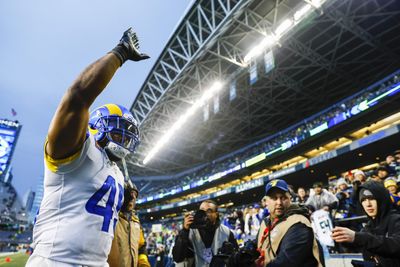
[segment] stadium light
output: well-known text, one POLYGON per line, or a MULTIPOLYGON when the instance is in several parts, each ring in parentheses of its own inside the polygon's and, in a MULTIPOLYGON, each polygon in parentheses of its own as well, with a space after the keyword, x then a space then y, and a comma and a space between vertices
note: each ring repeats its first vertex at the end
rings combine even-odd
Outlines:
POLYGON ((243 59, 246 67, 252 59, 260 55, 264 51, 269 48, 271 48, 278 42, 280 38, 284 35, 292 28, 304 19, 308 15, 312 12, 313 8, 316 9, 321 7, 321 5, 327 0, 305 0, 307 3, 300 8, 294 13, 293 17, 285 19, 275 30, 273 34, 267 35, 261 42, 261 43, 251 49, 246 55, 243 59))
POLYGON ((281 36, 289 30, 294 23, 292 19, 286 19, 279 25, 275 31, 275 35, 280 38, 281 36))
POLYGON ((311 9, 313 7, 309 4, 307 4, 304 6, 294 14, 294 20, 295 22, 299 22, 306 14, 307 16, 307 14, 311 9))
POLYGON ((320 8, 322 6, 323 2, 326 2, 323 0, 306 0, 306 2, 307 2, 312 5, 312 6, 316 8, 320 8))
POLYGON ((261 54, 264 50, 268 48, 273 46, 276 42, 276 37, 272 35, 268 35, 264 37, 264 39, 258 45, 251 49, 249 53, 244 57, 244 60, 246 64, 250 62, 252 58, 254 58, 261 54))
POLYGON ((200 98, 181 116, 179 118, 171 127, 165 134, 157 143, 154 147, 147 155, 143 160, 143 164, 147 164, 162 147, 168 142, 175 132, 179 130, 191 116, 211 98, 219 91, 222 89, 223 85, 221 82, 217 81, 207 90, 206 90, 200 98))

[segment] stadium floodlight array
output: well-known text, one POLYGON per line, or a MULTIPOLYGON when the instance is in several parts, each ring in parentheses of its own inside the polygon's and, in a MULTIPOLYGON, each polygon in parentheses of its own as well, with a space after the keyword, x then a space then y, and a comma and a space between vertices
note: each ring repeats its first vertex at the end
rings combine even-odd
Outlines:
POLYGON ((307 3, 304 5, 295 12, 293 16, 282 21, 276 28, 273 33, 267 34, 259 44, 251 49, 244 58, 245 67, 250 63, 251 59, 252 60, 258 56, 264 51, 271 48, 275 45, 278 44, 280 39, 293 28, 310 14, 312 13, 314 9, 318 9, 327 0, 310 0, 305 2, 307 3))
POLYGON ((143 164, 147 164, 162 147, 168 142, 175 132, 179 130, 186 121, 201 107, 211 98, 218 92, 222 89, 223 83, 219 81, 215 81, 209 89, 205 91, 201 97, 173 124, 171 128, 169 128, 165 134, 157 143, 154 147, 147 155, 143 160, 143 164))
MULTIPOLYGON (((279 39, 291 29, 306 17, 315 9, 319 8, 327 0, 305 0, 306 4, 296 11, 292 17, 284 20, 275 30, 272 34, 265 36, 265 38, 244 57, 245 67, 251 60, 259 55, 268 48, 270 48, 279 42, 279 39)), ((215 82, 213 86, 203 94, 203 96, 190 107, 173 125, 150 151, 143 160, 143 164, 147 164, 155 155, 168 141, 177 130, 181 128, 184 123, 201 107, 206 103, 206 101, 216 94, 222 87, 221 82, 215 82)))

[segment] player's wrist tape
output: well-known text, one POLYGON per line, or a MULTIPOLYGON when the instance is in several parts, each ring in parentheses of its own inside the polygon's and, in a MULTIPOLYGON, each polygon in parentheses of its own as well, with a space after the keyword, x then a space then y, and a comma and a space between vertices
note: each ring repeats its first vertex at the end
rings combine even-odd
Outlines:
POLYGON ((120 44, 118 44, 115 48, 110 51, 110 53, 112 53, 118 57, 121 62, 120 66, 121 64, 121 67, 126 60, 127 62, 128 57, 128 53, 127 48, 120 44))

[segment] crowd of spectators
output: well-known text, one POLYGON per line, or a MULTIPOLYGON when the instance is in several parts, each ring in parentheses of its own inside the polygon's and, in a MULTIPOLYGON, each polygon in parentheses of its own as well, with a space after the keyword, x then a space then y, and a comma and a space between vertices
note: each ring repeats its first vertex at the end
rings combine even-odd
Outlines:
POLYGON ((32 231, 31 229, 23 230, 13 230, 1 229, 0 232, 0 252, 14 252, 24 248, 28 247, 29 245, 32 241, 32 231))
MULTIPOLYGON (((400 150, 396 150, 375 168, 367 171, 355 170, 344 173, 337 179, 331 180, 327 182, 318 181, 313 184, 312 188, 301 187, 295 188, 289 186, 292 199, 292 202, 305 205, 309 210, 311 215, 314 211, 323 210, 328 211, 332 220, 334 225, 338 225, 345 226, 357 231, 362 228, 362 224, 366 219, 365 214, 359 204, 358 197, 355 193, 358 187, 362 186, 366 182, 370 180, 376 181, 384 185, 384 186, 390 194, 390 204, 394 210, 400 210, 400 150)), ((225 209, 220 209, 220 215, 221 223, 230 228, 238 242, 239 246, 243 245, 247 240, 255 238, 259 230, 261 221, 269 214, 266 205, 266 197, 264 196, 260 201, 252 204, 232 207, 225 209)), ((173 246, 175 238, 182 227, 182 216, 162 222, 163 227, 162 231, 154 232, 151 231, 151 221, 144 224, 148 255, 153 255, 155 259, 162 259, 164 265, 160 265, 161 261, 157 266, 172 266, 172 261, 171 250, 173 246)), ((331 252, 361 252, 351 246, 344 246, 341 244, 335 244, 335 246, 329 248, 331 252)))
POLYGON ((329 108, 318 113, 309 118, 302 121, 276 134, 267 137, 253 144, 215 160, 191 172, 186 172, 181 175, 176 175, 170 179, 143 181, 139 181, 138 187, 141 191, 141 198, 145 200, 147 196, 152 196, 169 192, 190 184, 194 181, 202 180, 207 181, 208 177, 216 173, 230 169, 263 152, 268 152, 277 148, 287 141, 295 139, 302 140, 308 137, 309 131, 320 125, 341 114, 348 111, 361 102, 367 100, 369 101, 389 90, 400 81, 399 75, 394 75, 385 81, 370 87, 334 105, 329 108))

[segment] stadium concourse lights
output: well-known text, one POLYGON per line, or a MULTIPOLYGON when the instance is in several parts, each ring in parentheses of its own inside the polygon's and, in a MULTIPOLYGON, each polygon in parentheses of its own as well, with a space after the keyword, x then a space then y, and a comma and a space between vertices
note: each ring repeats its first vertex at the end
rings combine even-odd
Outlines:
POLYGON ((205 91, 201 97, 180 117, 157 143, 144 159, 142 163, 146 165, 154 156, 169 140, 176 131, 180 129, 185 122, 201 107, 212 97, 219 91, 223 88, 223 83, 219 81, 215 81, 209 89, 205 91))
POLYGON ((265 36, 258 45, 252 48, 243 59, 246 67, 254 57, 255 58, 261 54, 264 51, 271 48, 279 42, 280 38, 286 34, 289 30, 295 26, 300 22, 313 11, 313 8, 316 9, 320 8, 322 4, 326 0, 305 0, 306 4, 302 6, 299 10, 297 10, 291 18, 287 18, 278 25, 273 33, 265 35, 265 36))

